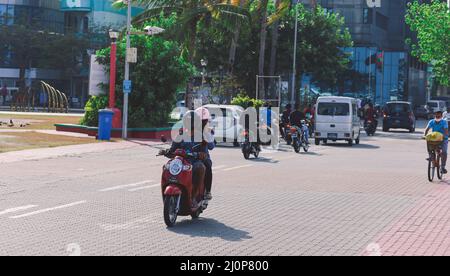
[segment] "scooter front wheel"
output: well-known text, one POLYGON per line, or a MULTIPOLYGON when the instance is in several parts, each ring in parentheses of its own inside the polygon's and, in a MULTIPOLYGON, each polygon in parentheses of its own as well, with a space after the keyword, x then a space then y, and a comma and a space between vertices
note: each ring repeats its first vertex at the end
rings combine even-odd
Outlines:
POLYGON ((176 209, 177 209, 178 196, 167 196, 164 201, 164 220, 166 225, 170 228, 174 226, 176 222, 178 214, 176 209))

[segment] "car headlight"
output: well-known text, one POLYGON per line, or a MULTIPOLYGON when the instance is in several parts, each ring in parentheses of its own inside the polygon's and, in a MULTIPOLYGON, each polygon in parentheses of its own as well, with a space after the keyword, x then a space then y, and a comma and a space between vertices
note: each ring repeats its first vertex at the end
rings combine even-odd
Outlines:
POLYGON ((175 176, 179 175, 182 171, 183 169, 183 164, 181 160, 177 159, 176 159, 171 162, 169 167, 169 171, 171 175, 175 176))

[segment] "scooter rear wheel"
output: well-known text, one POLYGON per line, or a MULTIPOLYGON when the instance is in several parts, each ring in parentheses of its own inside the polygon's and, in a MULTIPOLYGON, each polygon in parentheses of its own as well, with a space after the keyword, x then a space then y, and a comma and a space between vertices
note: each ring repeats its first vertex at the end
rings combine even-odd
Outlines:
POLYGON ((199 208, 195 213, 191 214, 191 218, 194 219, 194 220, 199 218, 202 212, 201 208, 199 208))
POLYGON ((177 218, 178 215, 176 210, 177 206, 177 199, 179 199, 175 196, 167 196, 164 201, 164 220, 168 228, 169 227, 170 228, 174 226, 176 222, 177 218))

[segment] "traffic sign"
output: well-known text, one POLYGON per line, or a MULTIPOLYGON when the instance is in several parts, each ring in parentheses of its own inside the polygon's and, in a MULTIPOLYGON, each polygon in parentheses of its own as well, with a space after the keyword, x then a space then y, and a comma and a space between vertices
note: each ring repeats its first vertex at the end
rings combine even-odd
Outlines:
POLYGON ((130 94, 132 90, 132 81, 130 80, 125 80, 123 83, 123 93, 128 94, 130 94))

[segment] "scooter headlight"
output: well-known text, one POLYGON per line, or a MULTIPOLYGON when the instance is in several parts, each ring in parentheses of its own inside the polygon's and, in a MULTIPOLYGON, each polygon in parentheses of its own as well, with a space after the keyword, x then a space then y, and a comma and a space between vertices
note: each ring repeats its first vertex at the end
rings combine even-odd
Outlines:
POLYGON ((169 171, 171 175, 175 176, 179 175, 182 171, 183 169, 183 164, 181 160, 177 159, 176 159, 171 162, 169 167, 169 171))

